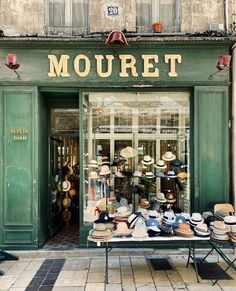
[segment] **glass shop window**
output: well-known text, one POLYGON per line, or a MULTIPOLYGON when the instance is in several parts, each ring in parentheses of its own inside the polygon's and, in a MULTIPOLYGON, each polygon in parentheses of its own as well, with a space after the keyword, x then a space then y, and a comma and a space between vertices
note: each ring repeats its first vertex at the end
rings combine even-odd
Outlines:
POLYGON ((51 112, 51 132, 52 134, 69 133, 78 132, 79 130, 79 110, 77 109, 52 109, 51 112))
POLYGON ((48 34, 53 35, 78 35, 86 33, 88 28, 88 12, 89 0, 48 0, 48 14, 47 12, 48 18, 48 34))
POLYGON ((179 20, 180 0, 136 0, 136 18, 137 32, 153 32, 152 25, 157 22, 161 23, 162 28, 160 32, 175 32, 179 31, 179 20))
POLYGON ((156 202, 158 211, 163 212, 164 207, 170 207, 174 210, 188 212, 190 208, 190 194, 189 161, 188 157, 190 140, 189 139, 190 110, 189 93, 183 92, 114 92, 96 93, 89 92, 84 95, 86 107, 84 107, 84 151, 86 152, 84 162, 84 173, 85 177, 84 188, 84 223, 92 223, 100 211, 107 210, 112 217, 119 206, 127 205, 134 212, 143 206, 140 202, 143 198, 150 209, 156 202), (157 198, 161 192, 164 196, 166 201, 163 206, 157 198))

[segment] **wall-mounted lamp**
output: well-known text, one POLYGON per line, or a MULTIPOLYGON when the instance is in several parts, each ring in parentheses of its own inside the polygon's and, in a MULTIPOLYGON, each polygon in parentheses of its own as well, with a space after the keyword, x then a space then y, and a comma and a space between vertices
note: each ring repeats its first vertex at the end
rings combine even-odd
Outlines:
POLYGON ((123 32, 114 30, 115 31, 113 31, 109 34, 107 39, 105 45, 109 46, 110 45, 116 44, 124 46, 128 46, 128 43, 125 36, 123 32))
POLYGON ((230 67, 231 56, 229 55, 221 55, 223 56, 219 56, 219 60, 217 66, 215 67, 219 70, 214 73, 210 75, 209 75, 208 79, 211 80, 213 79, 213 75, 214 75, 223 70, 231 68, 230 67))
POLYGON ((17 79, 20 80, 21 80, 21 78, 17 71, 16 71, 20 66, 21 65, 17 63, 17 58, 16 54, 7 54, 6 59, 6 64, 5 64, 8 68, 13 70, 17 76, 17 79))

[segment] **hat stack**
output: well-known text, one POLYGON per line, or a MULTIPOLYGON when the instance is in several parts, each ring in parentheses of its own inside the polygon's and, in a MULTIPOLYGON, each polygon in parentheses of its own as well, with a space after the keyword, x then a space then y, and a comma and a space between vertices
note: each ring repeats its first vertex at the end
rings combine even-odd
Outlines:
POLYGON ((224 218, 227 216, 229 216, 229 211, 227 209, 221 208, 222 209, 218 209, 215 213, 216 218, 222 221, 224 221, 224 218))
POLYGON ((233 216, 226 216, 224 219, 224 223, 228 228, 229 229, 230 241, 233 241, 231 242, 236 243, 236 216, 232 215, 233 216))
POLYGON ((146 178, 151 179, 155 177, 154 173, 150 171, 147 171, 145 175, 146 178))
POLYGON ((163 215, 163 220, 162 220, 164 224, 171 225, 175 222, 175 216, 174 212, 170 211, 165 211, 163 215))
POLYGON ((191 214, 193 215, 190 217, 190 225, 194 227, 198 225, 199 223, 203 223, 204 221, 204 220, 201 215, 201 214, 196 212, 191 214))
POLYGON ((126 222, 127 224, 129 216, 131 215, 131 211, 129 207, 125 206, 121 206, 117 208, 117 211, 114 215, 115 219, 114 222, 117 223, 122 222, 126 222))
POLYGON ((107 229, 106 224, 100 223, 96 223, 95 226, 95 228, 89 232, 89 237, 96 241, 106 241, 114 236, 111 230, 107 229))
POLYGON ((208 237, 210 236, 210 232, 206 224, 204 223, 201 223, 197 224, 194 228, 195 235, 199 237, 208 237))
POLYGON ((149 237, 153 237, 157 236, 161 234, 160 226, 159 222, 156 219, 150 218, 148 219, 147 219, 145 223, 146 223, 147 230, 148 234, 149 237))
POLYGON ((103 156, 102 159, 102 166, 105 165, 110 166, 110 162, 108 157, 107 156, 103 156))
POLYGON ((222 221, 215 221, 211 223, 211 227, 212 231, 211 235, 211 239, 219 241, 228 241, 230 237, 229 236, 229 227, 225 225, 226 224, 222 221))
POLYGON ((193 237, 194 235, 194 231, 191 229, 189 224, 187 223, 179 223, 178 227, 175 231, 176 235, 183 237, 193 237))
POLYGON ((133 231, 133 229, 129 229, 126 222, 121 222, 117 223, 117 225, 116 229, 113 233, 113 236, 130 236, 133 231))

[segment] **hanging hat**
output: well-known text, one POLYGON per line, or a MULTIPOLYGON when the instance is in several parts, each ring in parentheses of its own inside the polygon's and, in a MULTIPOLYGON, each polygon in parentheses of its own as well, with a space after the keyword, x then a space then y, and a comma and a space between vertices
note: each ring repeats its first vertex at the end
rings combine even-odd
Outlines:
POLYGON ((108 211, 101 211, 100 215, 99 213, 99 217, 98 219, 93 222, 95 223, 105 223, 110 222, 114 220, 114 218, 109 217, 108 211))
POLYGON ((63 222, 64 221, 69 221, 71 217, 71 212, 67 209, 65 209, 62 213, 63 222))
POLYGON ((124 158, 126 158, 126 159, 135 157, 137 155, 137 151, 133 148, 131 147, 127 147, 125 148, 120 151, 120 155, 124 158))
POLYGON ((98 179, 99 177, 98 173, 95 171, 93 171, 89 173, 89 178, 92 179, 98 179))
POLYGON ((205 222, 204 221, 204 220, 201 215, 200 213, 192 213, 192 216, 190 218, 190 223, 192 226, 196 226, 197 224, 205 222))
POLYGON ((176 175, 174 171, 168 171, 167 174, 167 176, 172 178, 176 178, 176 175))
POLYGON ((88 167, 94 168, 98 168, 99 166, 98 167, 98 162, 95 160, 91 160, 88 165, 88 167))
POLYGON ((180 172, 180 174, 179 172, 177 176, 181 179, 183 180, 188 178, 188 174, 185 172, 180 172))
POLYGON ((153 164, 154 161, 155 160, 148 155, 145 155, 143 158, 143 160, 141 160, 141 163, 145 165, 148 165, 153 164))
POLYGON ((63 181, 62 186, 62 188, 63 192, 67 192, 70 188, 71 186, 70 182, 66 180, 67 181, 63 181))
POLYGON ((101 169, 100 170, 99 175, 102 176, 109 175, 111 173, 110 169, 108 165, 102 165, 101 169))
POLYGON ((171 161, 176 159, 176 157, 171 151, 167 151, 162 157, 163 160, 166 161, 171 161))
POLYGON ((142 208, 146 208, 145 209, 150 207, 150 205, 149 201, 145 198, 141 198, 139 202, 139 206, 142 208))
POLYGON ((167 167, 164 162, 163 160, 158 160, 156 164, 154 164, 154 167, 160 169, 165 169, 167 167))
POLYGON ((76 190, 72 188, 72 189, 69 190, 69 194, 70 198, 71 198, 75 197, 77 193, 76 194, 76 190))
POLYGON ((156 199, 157 201, 161 203, 166 203, 166 199, 164 193, 159 192, 158 194, 157 192, 156 199))
POLYGON ((176 199, 173 192, 168 192, 166 195, 166 201, 169 203, 175 203, 176 201, 176 199))
POLYGON ((126 222, 121 222, 117 223, 117 229, 113 232, 113 236, 130 236, 133 231, 133 229, 129 229, 126 222))
POLYGON ((182 163, 180 160, 176 159, 172 161, 171 165, 176 168, 177 168, 181 167, 182 163))
POLYGON ((68 208, 71 204, 71 199, 69 197, 65 197, 62 202, 62 204, 64 208, 68 208))

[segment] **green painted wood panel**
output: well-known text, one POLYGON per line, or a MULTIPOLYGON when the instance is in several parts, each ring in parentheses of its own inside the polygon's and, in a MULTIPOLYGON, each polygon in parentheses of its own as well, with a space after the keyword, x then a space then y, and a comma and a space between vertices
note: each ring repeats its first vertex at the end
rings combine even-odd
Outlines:
POLYGON ((37 181, 37 153, 36 140, 35 123, 37 119, 36 108, 36 89, 32 87, 13 87, 2 87, 3 101, 3 150, 1 156, 3 160, 3 214, 3 244, 35 244, 37 240, 36 238, 37 228, 37 213, 38 203, 37 192, 38 188, 37 181))
POLYGON ((205 211, 213 208, 213 204, 220 202, 227 202, 229 198, 229 140, 228 117, 228 87, 195 87, 194 104, 194 176, 192 188, 193 200, 193 210, 205 211))

